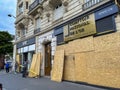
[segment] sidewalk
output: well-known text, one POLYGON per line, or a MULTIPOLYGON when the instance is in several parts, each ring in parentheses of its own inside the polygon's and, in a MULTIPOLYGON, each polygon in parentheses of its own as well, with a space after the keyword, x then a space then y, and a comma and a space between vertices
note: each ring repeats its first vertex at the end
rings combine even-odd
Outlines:
POLYGON ((5 89, 8 90, 107 90, 109 89, 104 89, 90 86, 79 84, 68 82, 64 81, 60 83, 56 82, 50 80, 50 78, 40 77, 42 78, 22 78, 22 75, 20 74, 14 74, 13 72, 7 73, 4 71, 1 72, 0 70, 0 83, 2 83, 5 89))

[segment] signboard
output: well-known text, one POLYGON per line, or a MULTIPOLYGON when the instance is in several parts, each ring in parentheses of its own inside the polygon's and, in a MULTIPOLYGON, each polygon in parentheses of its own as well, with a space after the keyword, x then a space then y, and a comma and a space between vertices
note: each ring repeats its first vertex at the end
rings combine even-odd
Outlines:
POLYGON ((94 34, 96 33, 96 29, 95 20, 94 14, 89 14, 91 15, 87 15, 80 18, 74 21, 69 23, 68 25, 64 26, 64 41, 67 41, 82 37, 94 34))
POLYGON ((17 43, 17 48, 25 47, 26 46, 30 45, 35 44, 35 37, 28 39, 24 41, 17 43))
POLYGON ((116 5, 112 5, 108 7, 107 7, 96 12, 95 13, 95 20, 96 20, 109 16, 118 12, 118 7, 116 5))

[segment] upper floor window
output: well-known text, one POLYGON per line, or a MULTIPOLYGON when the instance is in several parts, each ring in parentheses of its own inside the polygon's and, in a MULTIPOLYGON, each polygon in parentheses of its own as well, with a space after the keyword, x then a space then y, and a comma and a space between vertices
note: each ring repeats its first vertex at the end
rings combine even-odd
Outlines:
POLYGON ((19 11, 18 9, 19 13, 21 13, 23 12, 23 4, 22 2, 19 6, 19 11))
POLYGON ((84 11, 85 10, 101 2, 105 0, 84 0, 84 3, 82 7, 84 11))
POLYGON ((35 23, 35 29, 39 29, 41 25, 41 21, 40 18, 36 18, 35 23))
POLYGON ((64 10, 63 6, 64 5, 60 4, 56 6, 54 10, 54 20, 60 19, 62 16, 63 18, 64 10))
POLYGON ((85 2, 85 3, 91 0, 84 0, 85 2))
POLYGON ((17 31, 16 34, 16 38, 17 40, 20 36, 20 31, 17 31))
POLYGON ((26 3, 26 9, 28 9, 28 0, 26 3))
POLYGON ((93 3, 97 3, 103 0, 84 0, 85 3, 89 2, 93 3))
POLYGON ((31 0, 31 5, 34 1, 36 0, 31 0))
POLYGON ((22 28, 21 33, 22 35, 20 36, 25 36, 26 32, 25 28, 22 28))

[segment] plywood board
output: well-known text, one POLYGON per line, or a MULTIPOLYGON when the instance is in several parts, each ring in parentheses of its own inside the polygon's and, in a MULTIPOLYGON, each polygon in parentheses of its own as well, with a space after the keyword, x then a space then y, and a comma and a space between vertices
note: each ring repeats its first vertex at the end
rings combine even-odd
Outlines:
POLYGON ((95 52, 94 56, 95 54, 95 59, 92 59, 94 60, 90 63, 94 66, 90 67, 89 66, 89 71, 92 71, 89 73, 89 77, 90 83, 101 85, 103 85, 113 87, 117 87, 119 86, 120 88, 120 70, 119 72, 120 66, 120 55, 119 50, 115 51, 117 50, 113 50, 109 51, 95 52))
POLYGON ((116 50, 114 49, 118 50, 116 49, 120 48, 120 33, 111 33, 113 34, 104 35, 97 37, 94 38, 94 42, 95 50, 96 52, 105 51, 116 50))
POLYGON ((74 47, 75 50, 75 53, 84 52, 86 52, 94 50, 93 37, 92 35, 91 37, 87 37, 85 38, 79 39, 73 42, 74 44, 75 49, 74 47))
POLYGON ((20 55, 17 55, 16 58, 17 63, 20 64, 20 55))
POLYGON ((75 42, 74 44, 72 40, 71 43, 70 41, 67 45, 66 43, 65 51, 65 55, 73 54, 75 51, 75 42))
POLYGON ((80 81, 85 82, 87 78, 87 72, 86 59, 86 53, 77 53, 79 54, 75 54, 75 71, 76 77, 75 75, 76 81, 80 81))
POLYGON ((59 82, 63 81, 62 80, 63 74, 64 60, 64 50, 57 50, 55 53, 55 55, 52 69, 52 73, 51 80, 59 82))
POLYGON ((33 57, 32 62, 30 67, 29 74, 28 76, 31 77, 36 77, 37 73, 35 71, 35 67, 37 59, 37 54, 34 54, 33 57))
POLYGON ((75 81, 75 64, 74 55, 68 55, 66 56, 65 57, 65 61, 64 68, 63 79, 69 81, 75 81))
POLYGON ((29 77, 39 77, 40 73, 41 63, 41 53, 40 53, 33 55, 33 58, 29 72, 29 77))
POLYGON ((20 72, 20 55, 16 55, 16 61, 18 65, 17 68, 17 72, 20 72))
POLYGON ((35 71, 37 75, 40 75, 40 72, 41 68, 40 70, 41 66, 41 53, 37 54, 37 59, 35 67, 35 71))

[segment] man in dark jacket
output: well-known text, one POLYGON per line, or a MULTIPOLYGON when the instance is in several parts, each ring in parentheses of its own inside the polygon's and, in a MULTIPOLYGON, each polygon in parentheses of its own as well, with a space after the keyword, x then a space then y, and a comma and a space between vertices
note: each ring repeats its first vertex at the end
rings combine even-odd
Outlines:
POLYGON ((27 61, 24 61, 23 66, 23 73, 22 77, 26 77, 27 73, 27 61))

